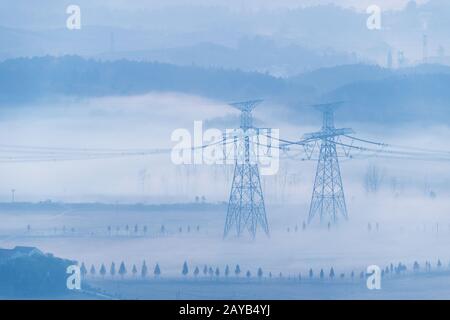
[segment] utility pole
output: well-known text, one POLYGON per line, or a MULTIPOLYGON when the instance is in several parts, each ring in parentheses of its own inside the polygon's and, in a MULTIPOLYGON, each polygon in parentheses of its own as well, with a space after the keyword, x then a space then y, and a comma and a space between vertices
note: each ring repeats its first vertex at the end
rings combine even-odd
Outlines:
POLYGON ((15 189, 11 189, 11 202, 14 203, 15 201, 15 192, 16 190, 15 189))
POLYGON ((268 237, 269 230, 259 172, 258 163, 254 161, 255 157, 254 150, 251 150, 251 145, 250 138, 251 132, 258 129, 253 127, 251 112, 262 100, 256 100, 230 104, 241 111, 240 123, 240 127, 242 135, 237 142, 235 138, 235 167, 233 180, 230 194, 224 232, 224 237, 228 236, 230 232, 234 229, 239 238, 246 229, 254 239, 256 235, 257 228, 259 225, 268 237))
POLYGON ((322 130, 318 132, 307 134, 303 137, 306 139, 321 139, 321 144, 319 157, 308 218, 308 223, 311 223, 315 216, 319 216, 321 223, 325 224, 332 223, 337 223, 338 217, 342 216, 344 219, 348 219, 346 204, 336 149, 336 140, 339 136, 353 133, 353 130, 348 128, 336 129, 334 125, 334 111, 341 102, 315 105, 315 107, 323 113, 323 121, 322 130))
POLYGON ((422 63, 428 63, 428 23, 431 17, 431 13, 429 12, 420 12, 419 15, 420 18, 422 23, 422 28, 423 32, 422 37, 422 63))
POLYGON ((422 59, 423 63, 427 63, 428 61, 428 37, 426 33, 424 33, 422 39, 422 46, 423 54, 422 52, 423 57, 422 59))

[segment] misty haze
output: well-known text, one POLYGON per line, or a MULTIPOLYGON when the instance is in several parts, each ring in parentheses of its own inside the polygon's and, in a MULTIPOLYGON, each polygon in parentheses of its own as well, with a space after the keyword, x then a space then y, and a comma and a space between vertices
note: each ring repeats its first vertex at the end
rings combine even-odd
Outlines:
POLYGON ((406 1, 381 1, 366 12, 373 3, 365 1, 193 1, 61 1, 18 1, 3 1, 0 5, 0 283, 0 299, 334 299, 450 299, 450 257, 447 244, 450 239, 450 53, 450 3, 440 0, 406 1), (174 132, 188 132, 193 146, 182 149, 193 161, 179 164, 173 162, 174 132), (276 165, 274 174, 264 174, 261 162, 250 163, 254 146, 276 165), (66 271, 72 265, 79 271, 81 288, 70 288, 66 271), (207 164, 204 153, 213 149, 225 163, 207 164), (208 128, 224 132, 219 141, 208 141, 208 128), (368 279, 379 275, 382 288, 370 288, 368 279), (369 266, 379 266, 379 274, 367 271, 369 266), (202 132, 195 132, 195 123, 202 123, 202 132))

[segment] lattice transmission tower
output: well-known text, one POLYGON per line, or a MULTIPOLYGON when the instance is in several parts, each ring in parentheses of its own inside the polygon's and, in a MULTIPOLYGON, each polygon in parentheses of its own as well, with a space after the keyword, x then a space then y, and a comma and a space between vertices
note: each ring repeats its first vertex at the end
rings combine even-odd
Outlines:
POLYGON ((315 105, 315 107, 323 113, 323 121, 322 130, 318 132, 306 134, 304 139, 317 139, 321 141, 320 150, 311 202, 308 219, 308 224, 318 215, 321 223, 336 223, 340 217, 347 219, 348 217, 343 187, 336 148, 336 141, 340 135, 353 134, 353 130, 346 128, 337 129, 334 125, 334 112, 341 102, 315 105))
POLYGON ((257 156, 251 142, 252 131, 257 130, 253 125, 251 112, 262 100, 255 100, 236 103, 230 105, 241 111, 240 122, 241 136, 237 142, 235 139, 235 164, 234 175, 229 200, 224 232, 225 237, 235 230, 238 237, 242 235, 244 231, 248 231, 253 238, 256 236, 258 226, 269 236, 269 230, 260 178, 259 170, 257 161, 257 156))

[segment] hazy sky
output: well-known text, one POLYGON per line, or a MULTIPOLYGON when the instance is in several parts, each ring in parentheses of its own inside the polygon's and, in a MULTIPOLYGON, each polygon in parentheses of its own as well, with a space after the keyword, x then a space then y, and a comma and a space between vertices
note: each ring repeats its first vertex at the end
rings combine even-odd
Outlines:
MULTIPOLYGON (((178 5, 182 4, 187 5, 222 5, 237 9, 241 9, 252 10, 250 9, 280 8, 284 7, 293 8, 301 6, 307 6, 323 4, 333 4, 346 7, 354 7, 360 9, 364 9, 371 5, 375 4, 387 9, 396 9, 404 7, 409 0, 230 0, 226 1, 220 0, 167 0, 163 1, 157 0, 146 1, 138 0, 131 1, 121 0, 113 0, 105 1, 101 0, 96 2, 104 3, 112 7, 127 7, 142 6, 146 7, 159 6, 178 5)), ((429 1, 427 0, 417 0, 418 5, 429 1)))
MULTIPOLYGON (((156 0, 145 1, 139 0, 109 0, 107 1, 101 0, 96 2, 97 4, 101 3, 111 7, 129 7, 140 6, 144 7, 176 5, 223 5, 238 9, 241 8, 249 9, 266 8, 291 7, 306 6, 324 4, 333 4, 348 7, 353 7, 361 9, 367 8, 370 5, 375 4, 385 8, 394 9, 404 7, 409 0, 230 0, 226 1, 220 0, 164 0, 166 1, 156 0)), ((423 3, 428 2, 428 0, 417 0, 416 3, 423 3)))
MULTIPOLYGON (((228 1, 220 0, 96 0, 95 2, 87 0, 65 0, 61 1, 57 0, 41 0, 38 5, 25 0, 7 0, 0 3, 0 7, 4 13, 9 10, 14 13, 17 9, 37 13, 40 11, 45 11, 50 12, 54 10, 59 10, 60 5, 64 7, 73 4, 81 6, 93 7, 109 9, 131 10, 144 9, 154 9, 162 7, 186 5, 193 6, 222 6, 237 10, 244 10, 248 11, 265 9, 292 8, 317 5, 332 4, 345 7, 353 7, 363 11, 370 5, 378 5, 386 10, 403 8, 410 0, 226 0, 228 1)), ((415 0, 417 4, 427 3, 430 0, 415 0)))
MULTIPOLYGON (((154 18, 147 15, 162 8, 179 8, 200 6, 207 7, 216 7, 219 13, 221 8, 227 8, 232 11, 245 12, 266 11, 331 4, 346 7, 351 7, 363 12, 371 5, 379 5, 383 11, 403 8, 410 0, 280 0, 160 0, 98 0, 94 1, 86 0, 41 0, 37 2, 31 2, 27 0, 2 0, 0 4, 0 26, 25 29, 32 29, 38 27, 58 27, 65 22, 67 16, 65 11, 68 6, 74 4, 81 7, 82 15, 88 18, 84 21, 90 21, 98 19, 97 24, 104 25, 126 25, 130 23, 129 17, 134 14, 144 19, 145 23, 138 19, 131 19, 131 23, 138 24, 151 24, 154 18)), ((431 1, 429 0, 416 0, 417 5, 431 1)), ((200 17, 202 13, 200 9, 198 13, 200 17)))

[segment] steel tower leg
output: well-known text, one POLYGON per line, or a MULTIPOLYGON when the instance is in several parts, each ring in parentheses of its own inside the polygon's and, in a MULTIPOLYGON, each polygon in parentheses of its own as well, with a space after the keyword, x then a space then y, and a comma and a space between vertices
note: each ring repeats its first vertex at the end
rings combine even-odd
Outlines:
POLYGON ((334 138, 322 139, 322 141, 314 185, 308 219, 309 224, 315 216, 320 216, 320 223, 336 223, 340 217, 347 219, 348 217, 338 159, 334 138))

